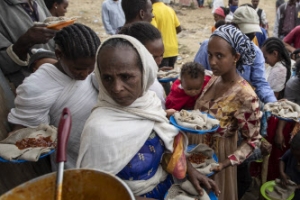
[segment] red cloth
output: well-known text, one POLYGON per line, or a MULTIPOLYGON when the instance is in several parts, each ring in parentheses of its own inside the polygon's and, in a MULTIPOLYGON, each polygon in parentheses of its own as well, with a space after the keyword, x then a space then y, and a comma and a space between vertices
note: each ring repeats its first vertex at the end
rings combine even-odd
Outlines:
POLYGON ((202 92, 204 87, 206 86, 211 77, 206 75, 205 74, 204 81, 201 92, 197 95, 193 97, 186 95, 186 94, 183 89, 179 88, 180 83, 181 84, 180 80, 177 79, 172 85, 171 91, 170 92, 166 99, 166 109, 174 109, 180 111, 181 109, 192 110, 194 109, 194 106, 196 101, 202 92))
POLYGON ((279 171, 279 160, 283 155, 290 147, 289 142, 291 137, 291 133, 295 124, 295 122, 287 122, 283 130, 283 133, 285 141, 286 148, 282 149, 284 150, 282 151, 276 147, 274 141, 277 127, 278 123, 278 118, 271 116, 268 121, 267 135, 266 139, 272 144, 272 150, 269 158, 268 173, 267 180, 274 180, 280 176, 279 171))
POLYGON ((300 26, 297 26, 293 29, 292 29, 290 33, 284 37, 283 41, 287 43, 297 49, 300 48, 300 36, 299 38, 300 32, 300 26))

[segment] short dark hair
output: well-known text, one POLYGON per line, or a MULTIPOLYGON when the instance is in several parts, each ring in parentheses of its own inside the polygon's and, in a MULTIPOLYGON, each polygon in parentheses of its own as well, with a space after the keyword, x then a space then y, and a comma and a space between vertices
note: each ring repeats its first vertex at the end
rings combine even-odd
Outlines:
MULTIPOLYGON (((104 49, 110 47, 116 48, 123 47, 131 47, 136 53, 137 60, 136 61, 138 65, 139 66, 142 73, 143 73, 143 66, 142 61, 138 52, 134 46, 128 41, 122 38, 111 38, 102 45, 99 51, 99 53, 104 49)), ((96 59, 98 59, 97 57, 96 59)))
POLYGON ((120 34, 128 35, 133 37, 140 41, 143 45, 146 45, 147 42, 156 40, 162 38, 160 31, 158 29, 148 22, 145 22, 141 21, 139 22, 135 22, 122 27, 122 28, 119 33, 120 34))
POLYGON ((291 149, 298 150, 300 149, 300 130, 299 132, 295 134, 291 142, 291 149))
POLYGON ((220 7, 224 12, 225 16, 229 14, 230 13, 230 9, 222 6, 220 7))
POLYGON ((81 57, 94 57, 96 54, 96 52, 101 43, 99 38, 95 32, 90 28, 84 25, 78 23, 71 25, 63 28, 63 29, 56 33, 56 35, 54 39, 55 43, 61 48, 61 50, 66 58, 75 60, 81 57))
POLYGON ((48 8, 49 11, 53 6, 54 3, 60 4, 65 0, 44 0, 45 3, 47 8, 48 8))
POLYGON ((194 62, 187 62, 189 63, 185 63, 182 67, 180 75, 181 78, 184 75, 188 75, 192 78, 194 79, 200 77, 198 76, 204 77, 205 75, 204 68, 201 64, 194 62))
POLYGON ((136 18, 136 17, 139 13, 141 9, 142 10, 146 11, 147 7, 147 0, 122 0, 122 7, 125 17, 126 21, 131 21, 136 18))

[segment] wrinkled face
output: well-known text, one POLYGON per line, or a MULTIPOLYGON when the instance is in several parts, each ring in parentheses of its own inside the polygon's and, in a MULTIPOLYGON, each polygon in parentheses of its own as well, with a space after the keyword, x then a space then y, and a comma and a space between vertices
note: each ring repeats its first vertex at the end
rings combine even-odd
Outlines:
POLYGON ((211 69, 214 75, 219 76, 221 76, 231 71, 232 70, 236 70, 235 63, 235 61, 238 61, 240 55, 238 53, 234 55, 232 52, 232 48, 227 41, 218 36, 214 36, 210 38, 208 45, 208 57, 211 69))
POLYGON ((259 0, 252 0, 251 3, 252 1, 252 5, 254 8, 255 10, 258 6, 259 2, 259 0))
POLYGON ((95 58, 93 57, 83 58, 79 58, 75 60, 71 59, 67 59, 63 55, 59 61, 59 62, 65 74, 66 74, 71 78, 77 80, 85 80, 88 75, 94 71, 95 58))
POLYGON ((190 75, 186 74, 183 74, 181 77, 181 85, 184 90, 184 91, 187 95, 192 97, 197 95, 200 94, 203 85, 204 79, 205 78, 201 75, 200 74, 198 78, 191 78, 190 75))
POLYGON ((65 16, 66 11, 67 13, 67 8, 69 4, 67 0, 64 0, 62 3, 58 4, 57 5, 55 9, 56 11, 56 15, 57 17, 61 16, 65 16))
POLYGON ((223 17, 219 15, 214 13, 213 15, 214 17, 214 21, 216 22, 220 20, 224 20, 226 18, 223 18, 223 17))
POLYGON ((164 50, 164 45, 162 39, 155 39, 157 40, 147 42, 145 45, 145 46, 147 49, 152 55, 158 66, 161 64, 163 58, 164 50))
POLYGON ((153 11, 152 6, 152 2, 149 0, 147 2, 146 9, 147 10, 143 11, 143 13, 141 17, 142 17, 142 21, 144 21, 151 22, 153 17, 154 17, 154 16, 152 12, 153 11))
POLYGON ((102 48, 97 58, 98 62, 98 67, 100 71, 102 84, 113 100, 117 103, 122 106, 128 106, 132 104, 135 100, 141 96, 143 92, 142 87, 142 73, 141 68, 138 63, 138 55, 136 51, 132 47, 128 46, 123 46, 119 47, 106 47, 102 48))
POLYGON ((268 53, 266 50, 265 46, 261 49, 262 51, 265 59, 265 63, 269 64, 270 66, 274 66, 276 63, 277 62, 279 61, 278 56, 278 52, 276 51, 271 52, 273 53, 268 53))

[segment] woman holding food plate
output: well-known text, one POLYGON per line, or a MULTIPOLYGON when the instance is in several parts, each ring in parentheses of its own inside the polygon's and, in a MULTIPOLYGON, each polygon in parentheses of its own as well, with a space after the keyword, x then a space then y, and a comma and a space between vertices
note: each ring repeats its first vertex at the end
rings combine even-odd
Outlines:
POLYGON ((195 109, 208 113, 220 121, 220 126, 214 133, 210 133, 203 135, 189 135, 190 144, 206 143, 214 150, 218 157, 220 165, 211 169, 212 171, 216 172, 214 179, 220 188, 221 192, 218 200, 233 199, 238 199, 237 192, 237 176, 236 165, 241 164, 251 153, 256 148, 260 146, 261 135, 259 134, 261 113, 259 109, 259 101, 257 96, 251 86, 238 74, 237 70, 243 71, 242 65, 246 64, 251 65, 255 57, 255 52, 254 47, 250 40, 240 31, 232 25, 225 25, 218 28, 211 36, 208 45, 208 51, 209 61, 213 74, 210 80, 195 104, 195 109), (238 136, 238 132, 240 132, 244 140, 240 146, 237 146, 238 136))

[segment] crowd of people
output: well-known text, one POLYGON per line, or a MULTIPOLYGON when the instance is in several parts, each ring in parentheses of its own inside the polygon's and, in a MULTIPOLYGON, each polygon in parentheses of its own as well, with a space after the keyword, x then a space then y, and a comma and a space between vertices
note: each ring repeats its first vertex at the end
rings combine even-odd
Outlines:
MULTIPOLYGON (((259 0, 252 0, 250 4, 239 5, 238 0, 229 0, 228 7, 223 6, 213 9, 214 23, 211 36, 202 42, 193 62, 185 63, 181 68, 179 79, 172 83, 162 84, 157 79, 157 71, 174 69, 179 52, 177 34, 181 32, 180 20, 172 8, 157 0, 104 0, 102 7, 102 21, 109 38, 102 42, 94 31, 84 24, 76 23, 57 30, 48 29, 42 22, 49 16, 64 16, 69 4, 67 0, 6 0, 0 2, 0 68, 15 95, 14 106, 6 117, 12 128, 8 134, 13 134, 19 129, 47 124, 58 126, 60 114, 64 107, 68 107, 72 115, 72 126, 67 148, 67 160, 65 168, 88 168, 101 170, 121 178, 129 187, 137 199, 164 199, 165 195, 174 182, 173 176, 162 166, 161 159, 165 152, 174 153, 174 141, 180 132, 177 128, 169 123, 169 117, 182 109, 206 112, 220 121, 220 127, 213 133, 202 135, 183 133, 186 137, 185 144, 206 144, 213 149, 219 160, 219 165, 211 168, 215 175, 209 178, 198 171, 186 160, 186 177, 201 196, 205 190, 212 190, 220 200, 241 199, 251 184, 251 171, 248 164, 252 161, 269 155, 268 180, 280 179, 285 186, 290 178, 299 186, 295 193, 295 199, 300 198, 300 173, 299 164, 300 124, 296 122, 287 122, 272 116, 264 121, 262 105, 286 99, 300 105, 300 45, 298 8, 300 4, 295 0, 291 0, 278 6, 273 36, 268 38, 269 27, 265 11, 258 8, 259 0)), ((53 153, 50 157, 52 170, 56 170, 55 157, 53 153)), ((203 1, 198 1, 199 7, 203 8, 203 1)))

